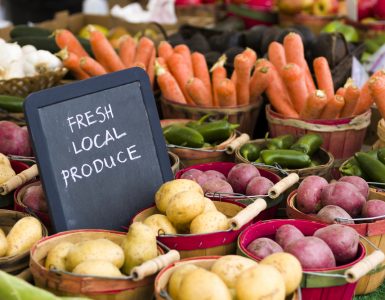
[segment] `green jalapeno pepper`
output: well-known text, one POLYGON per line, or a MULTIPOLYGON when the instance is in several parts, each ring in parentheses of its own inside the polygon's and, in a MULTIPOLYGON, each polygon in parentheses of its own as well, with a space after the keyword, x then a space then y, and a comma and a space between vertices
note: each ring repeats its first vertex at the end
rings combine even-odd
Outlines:
POLYGON ((243 157, 249 161, 254 161, 258 159, 260 155, 260 153, 263 148, 261 145, 257 145, 249 143, 245 144, 240 148, 240 153, 242 156, 243 157))
POLYGON ((339 169, 339 171, 343 174, 341 175, 350 176, 358 176, 364 178, 366 178, 366 176, 360 166, 357 160, 353 157, 343 164, 341 166, 339 169))
POLYGON ((270 165, 278 164, 282 167, 292 169, 303 168, 307 167, 311 164, 311 160, 309 156, 305 153, 294 150, 279 149, 277 150, 265 150, 261 151, 261 155, 262 159, 265 164, 270 165))
POLYGON ((163 132, 166 140, 170 143, 176 145, 189 147, 194 148, 201 148, 205 142, 203 136, 197 131, 191 128, 179 125, 171 125, 164 129, 163 132))
POLYGON ((290 149, 299 151, 311 156, 320 148, 323 142, 322 138, 320 135, 316 134, 306 134, 298 139, 291 147, 290 149))
POLYGON ((377 151, 377 156, 378 160, 382 162, 384 165, 385 163, 385 148, 382 148, 377 151))
POLYGON ((268 139, 266 145, 269 150, 285 149, 289 149, 293 144, 295 139, 294 140, 294 136, 290 135, 283 135, 270 139, 268 139))
POLYGON ((232 133, 235 128, 239 127, 239 124, 232 124, 230 123, 226 120, 217 120, 219 121, 215 121, 208 123, 204 123, 197 127, 196 129, 203 137, 205 142, 212 143, 218 141, 222 141, 228 139, 232 133))
POLYGON ((356 158, 361 168, 368 177, 371 180, 377 182, 385 183, 385 165, 380 161, 372 157, 369 153, 359 152, 355 154, 355 158, 356 158))

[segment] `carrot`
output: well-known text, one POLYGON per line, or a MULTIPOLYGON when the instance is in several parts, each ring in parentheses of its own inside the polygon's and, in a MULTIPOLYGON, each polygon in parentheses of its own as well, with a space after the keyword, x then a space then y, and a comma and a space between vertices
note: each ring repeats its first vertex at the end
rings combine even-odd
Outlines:
POLYGON ((292 103, 295 110, 299 113, 305 105, 308 94, 306 84, 304 78, 304 73, 302 69, 296 64, 291 63, 284 66, 281 72, 281 75, 286 86, 292 103))
POLYGON ((130 67, 131 67, 134 61, 135 54, 136 50, 136 43, 134 39, 130 36, 128 35, 124 37, 124 39, 120 42, 119 47, 119 56, 125 67, 129 68, 130 67))
POLYGON ((207 89, 203 81, 198 78, 193 77, 189 80, 186 85, 186 89, 192 99, 195 103, 195 104, 199 106, 208 107, 212 106, 212 102, 208 100, 211 93, 211 91, 207 89))
POLYGON ((146 71, 146 67, 145 67, 144 63, 140 62, 135 62, 132 67, 137 67, 143 69, 145 71, 146 71))
POLYGON ((343 97, 339 95, 335 95, 328 99, 327 103, 320 117, 321 119, 328 120, 332 120, 338 118, 344 106, 345 102, 344 98, 343 97))
POLYGON ((154 49, 154 45, 153 41, 146 37, 142 37, 139 41, 136 50, 135 59, 134 57, 134 62, 137 63, 139 62, 144 64, 146 69, 147 70, 153 49, 154 49))
POLYGON ((97 61, 105 68, 107 72, 113 72, 125 69, 126 68, 120 59, 118 55, 104 34, 97 30, 93 30, 91 25, 90 36, 90 43, 94 54, 97 61))
MULTIPOLYGON (((227 58, 226 55, 222 55, 218 60, 213 66, 210 71, 212 74, 212 84, 213 104, 214 106, 218 106, 220 105, 218 97, 218 87, 220 83, 223 79, 227 78, 227 72, 224 66, 226 62, 227 58)), ((235 84, 234 87, 235 89, 235 84)))
POLYGON ((340 87, 336 92, 336 94, 342 96, 343 98, 346 92, 346 89, 344 87, 340 87))
POLYGON ((193 67, 193 72, 195 77, 200 79, 204 84, 206 88, 209 92, 209 99, 206 101, 210 102, 210 106, 214 105, 213 104, 212 95, 211 91, 212 91, 211 85, 210 76, 206 60, 204 55, 200 53, 196 52, 194 52, 191 56, 193 67))
POLYGON ((86 72, 81 69, 80 65, 79 58, 76 54, 69 52, 68 52, 67 48, 65 48, 55 54, 62 60, 64 66, 71 71, 75 78, 80 80, 90 78, 90 76, 86 72))
POLYGON ((192 62, 191 58, 191 54, 190 50, 187 45, 183 44, 179 44, 181 45, 177 45, 174 49, 174 52, 180 54, 184 58, 185 62, 192 73, 193 71, 192 62))
POLYGON ((254 50, 250 48, 247 48, 241 53, 246 56, 249 62, 250 66, 250 68, 253 68, 254 64, 255 64, 257 59, 257 55, 255 51, 254 50))
POLYGON ((155 64, 156 54, 156 50, 157 49, 153 48, 149 63, 147 69, 147 73, 149 77, 152 89, 154 85, 154 76, 155 76, 154 72, 155 64))
POLYGON ((249 88, 250 92, 250 102, 255 102, 257 101, 259 96, 264 92, 269 84, 269 67, 265 66, 261 66, 263 67, 255 68, 252 76, 250 80, 250 84, 249 88))
POLYGON ((325 92, 321 90, 315 90, 314 92, 310 93, 308 97, 305 105, 301 111, 299 116, 303 119, 317 119, 321 116, 322 112, 326 105, 328 101, 327 97, 325 92))
POLYGON ((254 67, 256 68, 263 67, 269 67, 271 66, 271 62, 264 58, 260 58, 262 59, 257 59, 254 67))
POLYGON ((318 87, 318 89, 324 90, 326 94, 328 99, 331 99, 334 95, 334 87, 332 75, 326 58, 321 56, 322 57, 317 57, 313 62, 314 71, 318 87))
POLYGON ((79 62, 81 69, 89 75, 92 76, 96 76, 103 75, 107 73, 103 66, 98 63, 97 61, 90 57, 81 57, 79 62))
POLYGON ((385 100, 384 102, 385 96, 385 76, 377 76, 375 77, 370 79, 368 84, 370 93, 376 104, 382 118, 385 118, 385 100))
POLYGON ((184 95, 188 104, 195 105, 195 103, 191 98, 187 91, 186 90, 186 84, 193 76, 192 70, 188 67, 184 58, 181 54, 175 53, 173 53, 167 60, 167 64, 170 71, 173 76, 174 76, 184 95))
POLYGON ((174 101, 175 102, 185 104, 187 103, 185 98, 177 82, 173 76, 169 72, 156 62, 155 67, 155 71, 157 78, 157 82, 159 86, 163 96, 165 99, 174 101))
POLYGON ((304 48, 302 40, 299 34, 292 32, 285 36, 283 43, 287 63, 295 63, 303 69, 305 76, 306 85, 309 93, 313 92, 315 89, 315 85, 310 71, 304 55, 304 48))
POLYGON ((166 41, 161 41, 158 47, 158 56, 161 57, 166 60, 171 56, 174 51, 171 45, 166 41))
POLYGON ((168 68, 166 60, 162 57, 157 57, 156 60, 160 66, 163 66, 161 67, 168 71, 168 68))
POLYGON ((216 93, 218 98, 219 106, 222 107, 233 107, 237 105, 236 93, 236 89, 234 84, 230 79, 226 78, 223 78, 216 87, 216 93))
POLYGON ((270 61, 275 67, 278 71, 281 74, 283 67, 287 64, 286 61, 285 52, 284 48, 282 44, 274 41, 275 42, 270 43, 269 47, 268 48, 268 57, 270 61))
POLYGON ((353 116, 354 111, 358 101, 360 94, 360 89, 355 85, 353 80, 350 77, 344 87, 345 91, 344 96, 345 104, 341 112, 340 117, 348 117, 353 116))
POLYGON ((75 54, 79 57, 84 57, 90 55, 85 50, 79 41, 74 34, 70 31, 66 29, 59 29, 61 30, 56 30, 54 33, 56 45, 61 49, 67 48, 66 49, 70 52, 71 52, 75 54))
POLYGON ((237 105, 245 105, 249 104, 250 100, 250 92, 249 88, 250 84, 250 74, 252 66, 251 67, 250 62, 247 56, 243 54, 238 54, 234 60, 234 70, 236 74, 236 85, 237 105))

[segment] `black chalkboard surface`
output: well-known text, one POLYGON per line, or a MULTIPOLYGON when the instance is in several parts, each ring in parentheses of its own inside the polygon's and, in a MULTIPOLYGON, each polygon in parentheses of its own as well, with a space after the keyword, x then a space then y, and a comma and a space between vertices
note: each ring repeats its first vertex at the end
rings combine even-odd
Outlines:
POLYGON ((140 210, 151 205, 154 201, 154 194, 162 183, 172 179, 172 173, 152 91, 146 74, 141 68, 133 68, 31 94, 25 101, 24 108, 43 186, 46 193, 50 214, 56 232, 65 230, 89 228, 118 229, 128 224, 129 220, 140 210))

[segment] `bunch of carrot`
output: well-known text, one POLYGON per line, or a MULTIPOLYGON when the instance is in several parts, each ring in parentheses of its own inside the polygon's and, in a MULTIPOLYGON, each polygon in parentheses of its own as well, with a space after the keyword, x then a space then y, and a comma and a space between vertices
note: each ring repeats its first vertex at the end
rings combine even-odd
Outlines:
POLYGON ((142 37, 137 43, 130 35, 123 36, 119 44, 118 53, 114 48, 104 34, 96 30, 91 25, 89 26, 90 36, 90 43, 95 59, 88 54, 71 31, 64 29, 55 31, 55 39, 56 43, 61 50, 57 55, 63 60, 63 65, 69 69, 73 74, 79 80, 101 75, 111 72, 118 71, 135 66, 140 67, 146 71, 150 78, 151 84, 153 84, 154 78, 154 74, 155 54, 156 50, 153 42, 146 37, 142 37))
POLYGON ((259 72, 258 86, 266 85, 265 91, 272 105, 277 112, 289 117, 305 119, 332 119, 348 117, 360 114, 368 110, 373 101, 374 97, 370 94, 369 83, 361 90, 355 85, 352 79, 349 79, 343 88, 338 89, 335 94, 331 71, 325 57, 319 57, 313 60, 313 67, 317 84, 316 86, 304 56, 304 47, 301 37, 296 33, 290 33, 284 37, 283 44, 277 42, 273 42, 269 45, 268 52, 269 61, 256 61, 260 66, 256 68, 254 72, 259 72))
POLYGON ((234 66, 234 71, 229 79, 226 70, 224 66, 227 58, 223 55, 209 71, 206 60, 203 54, 197 52, 191 53, 188 47, 184 43, 173 48, 168 42, 164 41, 159 44, 156 66, 156 71, 157 81, 162 93, 163 97, 172 101, 193 106, 210 107, 233 107, 242 105, 246 105, 252 102, 257 102, 262 91, 250 83, 253 82, 252 70, 257 58, 256 53, 251 49, 247 49, 235 57, 234 66))

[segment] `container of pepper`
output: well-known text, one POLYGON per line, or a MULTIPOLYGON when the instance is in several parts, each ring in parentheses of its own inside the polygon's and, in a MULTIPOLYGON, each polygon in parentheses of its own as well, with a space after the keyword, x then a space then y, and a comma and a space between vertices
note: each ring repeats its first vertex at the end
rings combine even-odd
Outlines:
POLYGON ((225 118, 217 120, 213 120, 210 115, 206 115, 199 120, 181 119, 169 119, 161 120, 161 124, 166 142, 170 152, 175 153, 180 159, 181 165, 185 167, 197 164, 219 161, 233 161, 233 154, 236 148, 240 145, 247 142, 250 137, 246 134, 241 134, 237 133, 238 124, 232 124, 225 118))
POLYGON ((322 142, 322 138, 316 134, 307 134, 297 139, 292 135, 287 134, 272 138, 259 139, 250 141, 235 150, 236 162, 249 162, 257 164, 261 168, 265 167, 282 173, 297 173, 301 179, 311 175, 316 175, 328 178, 334 162, 334 158, 332 154, 321 148, 322 142))

